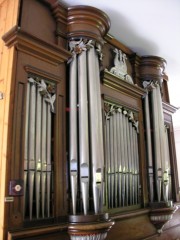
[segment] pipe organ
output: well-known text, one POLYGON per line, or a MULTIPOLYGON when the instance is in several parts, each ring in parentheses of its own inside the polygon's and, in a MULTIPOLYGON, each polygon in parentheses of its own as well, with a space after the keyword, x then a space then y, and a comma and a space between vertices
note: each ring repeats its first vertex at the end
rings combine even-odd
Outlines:
POLYGON ((2 23, 0 45, 2 52, 2 61, 0 61, 0 91, 4 95, 0 102, 0 129, 2 133, 0 140, 0 206, 0 240, 31 239, 71 239, 92 240, 101 239, 168 239, 180 239, 179 209, 179 188, 172 119, 172 114, 178 109, 170 104, 168 93, 168 77, 165 72, 166 60, 156 56, 139 56, 108 33, 110 26, 110 19, 105 13, 98 9, 88 6, 66 7, 56 0, 26 1, 0 0, 0 22, 2 23))
POLYGON ((91 40, 87 41, 82 39, 78 41, 71 41, 70 46, 73 53, 73 57, 70 64, 70 91, 75 94, 70 95, 70 162, 71 188, 73 213, 76 214, 77 191, 78 187, 78 175, 80 179, 80 186, 82 197, 83 211, 86 216, 89 209, 89 183, 91 177, 93 197, 94 206, 94 210, 96 214, 102 211, 103 193, 103 183, 104 175, 103 177, 104 160, 102 132, 102 126, 101 103, 100 95, 99 70, 98 54, 100 49, 96 50, 91 40), (78 47, 79 52, 75 51, 78 47), (78 118, 79 122, 77 125, 77 119, 78 118), (78 130, 80 134, 77 134, 78 130), (79 155, 79 161, 77 160, 79 155))
MULTIPOLYGON (((153 134, 154 146, 153 144, 154 150, 154 167, 152 161, 152 146, 150 136, 147 142, 148 155, 149 161, 150 167, 149 165, 150 170, 153 169, 153 174, 151 171, 149 178, 150 185, 154 190, 153 185, 153 180, 152 175, 154 175, 155 182, 157 195, 157 199, 159 202, 163 199, 164 201, 168 202, 168 200, 172 199, 171 192, 171 182, 170 177, 171 179, 170 171, 171 173, 170 162, 169 151, 168 136, 167 125, 164 123, 163 110, 160 87, 159 83, 148 82, 144 82, 144 86, 150 90, 150 103, 151 107, 149 109, 148 92, 145 101, 145 105, 148 106, 146 109, 146 125, 148 134, 149 136, 149 130, 150 124, 149 126, 150 110, 151 112, 153 121, 152 122, 153 127, 154 131, 153 134)), ((151 191, 150 198, 152 202, 154 199, 154 195, 151 191)))
POLYGON ((121 106, 115 105, 107 102, 105 105, 105 138, 106 160, 106 167, 107 181, 106 185, 108 198, 108 208, 114 208, 135 205, 139 204, 140 200, 139 190, 140 186, 139 175, 139 154, 138 131, 138 121, 135 120, 135 115, 133 112, 126 109, 121 106))
POLYGON ((27 86, 26 109, 25 139, 24 174, 24 216, 30 218, 31 221, 34 216, 37 219, 41 218, 50 217, 52 198, 52 178, 53 174, 52 169, 52 154, 51 150, 52 148, 52 112, 54 112, 54 103, 56 96, 54 88, 54 84, 46 81, 37 77, 33 77, 29 76, 27 86))

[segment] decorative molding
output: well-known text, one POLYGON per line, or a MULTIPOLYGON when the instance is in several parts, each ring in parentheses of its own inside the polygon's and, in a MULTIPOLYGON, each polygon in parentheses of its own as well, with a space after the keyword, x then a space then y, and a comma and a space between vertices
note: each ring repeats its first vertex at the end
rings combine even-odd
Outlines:
POLYGON ((114 220, 113 222, 109 217, 107 213, 106 214, 96 215, 88 215, 84 216, 80 215, 73 215, 69 217, 70 222, 71 222, 69 226, 68 227, 68 232, 70 236, 71 240, 103 240, 106 238, 107 234, 107 232, 111 229, 114 224, 114 220))
POLYGON ((106 41, 116 48, 120 49, 125 53, 129 55, 131 55, 135 53, 130 49, 128 48, 117 40, 116 38, 108 33, 104 38, 105 40, 106 41))
POLYGON ((172 105, 168 103, 162 102, 163 107, 163 111, 168 114, 172 114, 171 115, 175 113, 179 108, 172 105))
POLYGON ((153 56, 149 55, 150 56, 143 56, 140 58, 139 71, 139 76, 142 81, 160 81, 160 83, 165 75, 166 60, 162 58, 157 56, 153 56))
POLYGON ((57 83, 60 83, 62 81, 61 77, 45 71, 30 65, 25 65, 24 68, 26 72, 30 75, 34 75, 32 76, 36 75, 37 77, 37 75, 42 78, 44 79, 51 80, 57 83))
POLYGON ((67 222, 66 224, 59 224, 55 226, 52 226, 52 224, 47 225, 49 226, 42 227, 42 226, 38 228, 37 229, 37 225, 36 228, 25 228, 21 230, 12 231, 12 230, 8 232, 8 240, 12 240, 17 239, 24 238, 25 236, 32 237, 32 239, 36 236, 42 236, 46 234, 56 233, 60 231, 67 231, 68 226, 67 222))
POLYGON ((120 79, 116 76, 105 69, 103 73, 102 80, 104 85, 105 85, 117 91, 120 91, 126 94, 131 94, 131 96, 133 96, 137 98, 141 98, 146 94, 146 90, 134 84, 132 88, 132 84, 130 84, 130 83, 120 79))
POLYGON ((102 44, 104 43, 103 37, 105 36, 108 31, 110 27, 110 20, 108 16, 105 13, 98 9, 93 7, 87 6, 74 6, 68 8, 68 19, 67 17, 68 25, 68 31, 67 35, 69 39, 78 38, 83 38, 92 39, 97 41, 102 44))
POLYGON ((10 48, 14 45, 18 50, 26 53, 42 60, 46 62, 48 62, 52 64, 57 65, 66 61, 71 57, 71 54, 67 51, 59 46, 48 43, 43 40, 36 37, 20 29, 19 27, 15 26, 10 31, 5 34, 2 38, 4 41, 6 46, 10 48))
POLYGON ((178 208, 177 206, 173 206, 171 201, 167 202, 163 202, 151 203, 150 208, 151 206, 150 216, 150 220, 157 230, 157 231, 160 235, 163 231, 163 228, 166 223, 170 221, 173 217, 173 215, 176 211, 178 208))
POLYGON ((114 61, 114 68, 113 66, 110 70, 111 73, 115 75, 121 79, 126 81, 132 84, 133 84, 133 81, 130 75, 129 76, 127 72, 127 68, 126 59, 127 59, 126 54, 116 48, 114 50, 115 54, 114 61))

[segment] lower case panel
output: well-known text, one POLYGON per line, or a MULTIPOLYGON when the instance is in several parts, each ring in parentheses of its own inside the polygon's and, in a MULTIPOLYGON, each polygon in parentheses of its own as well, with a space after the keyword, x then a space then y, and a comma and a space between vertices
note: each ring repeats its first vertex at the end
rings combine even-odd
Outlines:
MULTIPOLYGON (((146 240, 144 239, 153 240, 176 240, 180 239, 180 208, 176 211, 172 219, 167 223, 165 225, 161 234, 158 234, 154 226, 150 221, 149 216, 149 209, 144 209, 146 210, 142 210, 125 214, 117 214, 111 217, 115 220, 115 224, 109 232, 106 239, 109 240, 146 240)), ((63 225, 55 226, 50 226, 39 228, 26 229, 19 231, 13 232, 9 232, 8 236, 8 240, 16 240, 14 239, 23 240, 53 240, 57 239, 68 240, 70 239, 67 232, 68 224, 63 225)))

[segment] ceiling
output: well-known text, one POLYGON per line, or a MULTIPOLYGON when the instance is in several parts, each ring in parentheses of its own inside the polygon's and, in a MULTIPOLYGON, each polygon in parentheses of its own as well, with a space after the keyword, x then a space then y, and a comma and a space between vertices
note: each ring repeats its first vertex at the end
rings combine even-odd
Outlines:
MULTIPOLYGON (((111 27, 109 33, 122 43, 141 56, 144 55, 155 55, 166 59, 167 63, 166 73, 169 77, 169 88, 171 104, 175 105, 176 107, 180 107, 180 31, 180 0, 129 0, 64 0, 59 0, 67 6, 82 5, 87 5, 99 8, 107 14, 111 21, 111 27)), ((175 113, 174 124, 180 126, 180 111, 179 109, 176 115, 175 113)))

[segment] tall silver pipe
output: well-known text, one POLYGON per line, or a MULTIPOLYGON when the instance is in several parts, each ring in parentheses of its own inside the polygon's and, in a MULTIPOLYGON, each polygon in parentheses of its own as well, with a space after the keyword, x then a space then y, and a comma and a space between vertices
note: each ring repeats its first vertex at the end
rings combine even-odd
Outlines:
POLYGON ((28 172, 29 176, 29 211, 30 219, 32 219, 33 203, 34 184, 35 166, 35 112, 36 94, 36 88, 35 84, 31 84, 30 95, 30 104, 29 123, 29 134, 28 147, 29 151, 28 152, 29 170, 28 172))
POLYGON ((80 176, 82 196, 83 202, 84 214, 87 214, 88 209, 89 189, 89 146, 88 125, 88 108, 87 77, 87 68, 86 51, 84 51, 79 55, 78 60, 78 81, 79 103, 79 142, 80 164, 80 176))
POLYGON ((99 134, 101 134, 102 129, 102 125, 100 126, 102 119, 99 122, 99 112, 101 112, 101 109, 99 109, 99 102, 100 95, 99 91, 97 87, 97 81, 98 81, 96 73, 96 66, 95 61, 94 59, 98 56, 96 56, 94 47, 91 47, 88 52, 88 72, 89 92, 89 96, 90 118, 91 139, 92 161, 92 167, 93 189, 93 196, 95 213, 101 212, 102 208, 102 189, 103 183, 102 185, 103 177, 103 166, 104 162, 101 155, 99 150, 101 150, 101 140, 99 143, 99 134))
POLYGON ((47 213, 47 217, 50 217, 50 201, 51 185, 51 107, 49 103, 47 106, 47 140, 46 138, 47 146, 47 179, 46 202, 47 213))
POLYGON ((171 187, 169 183, 170 183, 169 179, 170 165, 170 157, 169 150, 168 133, 166 125, 165 128, 165 158, 163 172, 163 197, 164 201, 168 201, 169 199, 169 188, 171 187))
POLYGON ((35 137, 36 153, 36 174, 35 179, 36 197, 36 217, 39 218, 40 206, 40 178, 41 172, 40 174, 41 168, 41 149, 38 147, 36 146, 41 146, 41 120, 42 122, 41 115, 41 105, 42 97, 37 87, 36 96, 37 96, 36 101, 36 133, 35 137))
POLYGON ((126 164, 127 156, 127 142, 126 125, 126 118, 125 114, 128 114, 126 113, 128 112, 123 110, 122 117, 122 123, 123 137, 123 141, 124 157, 122 166, 123 170, 123 177, 122 186, 123 184, 122 189, 122 196, 123 206, 125 206, 125 202, 127 205, 127 198, 128 194, 127 191, 128 187, 128 183, 127 166, 127 162, 126 164))
POLYGON ((136 189, 135 188, 136 184, 135 186, 136 172, 136 154, 135 141, 134 132, 134 128, 133 123, 131 128, 132 142, 132 152, 133 156, 132 167, 132 203, 134 206, 135 202, 136 191, 135 193, 136 189))
POLYGON ((24 216, 25 218, 26 206, 26 198, 27 192, 26 194, 27 183, 28 167, 28 145, 29 145, 28 141, 29 137, 28 138, 29 128, 29 106, 30 90, 30 84, 28 81, 27 85, 27 89, 26 102, 26 116, 25 133, 25 151, 24 155, 25 153, 24 160, 24 216))
POLYGON ((107 175, 106 179, 108 180, 106 180, 107 184, 106 186, 107 192, 107 197, 108 207, 110 207, 111 194, 109 193, 111 193, 110 188, 111 181, 110 180, 110 119, 108 118, 106 118, 105 126, 106 134, 106 149, 105 147, 106 151, 106 163, 107 175))
POLYGON ((72 206, 73 214, 76 214, 77 191, 77 176, 78 172, 77 149, 77 57, 75 53, 72 58, 72 61, 70 65, 70 174, 72 202, 72 206))
POLYGON ((129 129, 129 150, 130 154, 129 169, 129 182, 130 180, 129 187, 129 196, 130 194, 129 201, 130 205, 134 204, 133 203, 133 160, 134 162, 133 156, 134 158, 133 153, 133 137, 132 128, 132 124, 130 116, 131 116, 131 112, 130 111, 129 120, 129 125, 128 123, 129 129))
POLYGON ((139 134, 138 126, 138 122, 136 122, 136 129, 134 129, 135 135, 134 133, 135 137, 135 146, 136 152, 135 150, 136 154, 135 156, 136 174, 136 180, 137 178, 136 182, 137 180, 136 189, 137 193, 136 195, 137 199, 136 197, 136 203, 139 203, 140 191, 139 193, 140 188, 139 173, 139 155, 138 140, 138 132, 139 134))
POLYGON ((129 164, 128 160, 129 161, 128 144, 128 133, 127 128, 128 130, 127 125, 128 124, 127 111, 125 110, 123 110, 124 118, 123 116, 124 123, 124 127, 123 125, 124 131, 124 139, 125 155, 125 170, 126 168, 125 173, 125 202, 126 206, 128 206, 129 192, 129 164))
POLYGON ((100 175, 101 180, 98 185, 99 191, 99 211, 101 212, 103 208, 103 204, 104 200, 103 201, 104 193, 104 155, 103 132, 103 120, 102 115, 103 117, 101 98, 100 79, 99 59, 98 51, 101 55, 101 48, 99 44, 98 46, 98 50, 94 51, 95 51, 95 65, 96 81, 97 97, 97 101, 98 119, 98 133, 99 149, 98 153, 99 155, 100 163, 98 167, 99 167, 100 173, 101 177, 100 175))
POLYGON ((42 140, 41 149, 41 156, 42 160, 41 171, 41 204, 42 216, 44 219, 45 213, 45 196, 46 184, 46 180, 47 162, 47 154, 46 150, 47 146, 46 144, 47 136, 47 128, 46 130, 47 124, 47 102, 46 104, 44 97, 42 100, 42 129, 41 136, 42 140))
POLYGON ((118 166, 117 161, 118 157, 117 152, 117 140, 119 132, 118 134, 117 129, 117 114, 115 111, 113 122, 114 127, 113 130, 113 140, 114 144, 113 144, 114 160, 113 158, 114 162, 114 207, 117 207, 117 194, 118 188, 117 190, 118 170, 118 166))
POLYGON ((116 115, 117 115, 117 153, 118 159, 117 163, 118 173, 118 189, 117 187, 118 191, 118 206, 120 207, 122 203, 122 194, 121 196, 122 188, 122 148, 121 150, 122 146, 122 131, 121 127, 122 121, 122 112, 121 108, 118 108, 116 115))
POLYGON ((148 165, 149 175, 149 187, 150 197, 150 201, 153 202, 154 196, 153 178, 153 167, 152 154, 152 150, 151 135, 150 118, 149 100, 148 91, 145 97, 145 116, 146 128, 146 132, 147 150, 148 165))
POLYGON ((160 91, 160 87, 159 84, 157 84, 156 89, 157 101, 158 113, 159 129, 160 142, 161 158, 161 166, 163 169, 163 165, 165 158, 165 131, 164 120, 162 104, 162 100, 160 91))
POLYGON ((114 206, 114 188, 115 186, 114 181, 115 179, 114 174, 115 170, 114 165, 114 136, 113 138, 114 132, 114 111, 110 119, 110 192, 111 190, 110 197, 110 205, 112 209, 114 206))
POLYGON ((161 201, 161 182, 162 178, 161 173, 161 159, 160 144, 159 125, 158 112, 159 110, 157 104, 157 98, 156 87, 154 87, 152 91, 151 99, 152 101, 153 119, 154 134, 153 136, 154 144, 155 162, 155 173, 156 183, 157 193, 158 201, 161 201))

